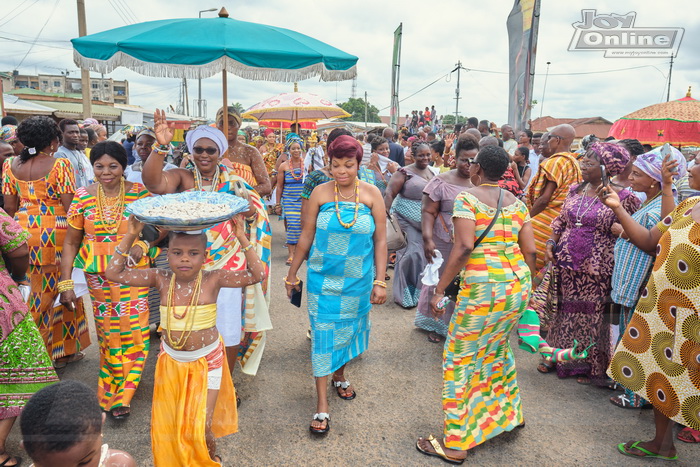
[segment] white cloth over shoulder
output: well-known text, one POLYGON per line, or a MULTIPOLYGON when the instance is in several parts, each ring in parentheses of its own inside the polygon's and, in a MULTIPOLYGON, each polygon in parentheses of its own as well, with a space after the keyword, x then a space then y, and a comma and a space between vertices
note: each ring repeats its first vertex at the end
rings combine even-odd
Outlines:
POLYGON ((242 307, 243 303, 242 292, 242 288, 221 288, 217 298, 217 309, 216 326, 224 341, 224 345, 227 347, 240 345, 242 332, 242 307))
POLYGON ((422 283, 427 286, 436 286, 439 280, 439 270, 442 265, 444 260, 440 251, 436 249, 434 251, 435 255, 433 258, 432 263, 428 263, 424 269, 422 273, 422 283))

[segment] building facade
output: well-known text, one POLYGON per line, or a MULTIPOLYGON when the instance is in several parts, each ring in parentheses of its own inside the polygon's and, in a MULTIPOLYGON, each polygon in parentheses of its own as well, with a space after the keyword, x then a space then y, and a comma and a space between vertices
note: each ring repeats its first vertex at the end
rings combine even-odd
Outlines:
MULTIPOLYGON (((51 74, 28 75, 16 71, 0 73, 4 77, 9 75, 11 79, 3 79, 4 90, 29 88, 56 95, 82 95, 82 82, 79 76, 70 77, 68 73, 55 75, 51 74)), ((119 104, 129 104, 129 84, 127 80, 120 81, 109 78, 98 78, 90 77, 90 88, 91 100, 119 104)))

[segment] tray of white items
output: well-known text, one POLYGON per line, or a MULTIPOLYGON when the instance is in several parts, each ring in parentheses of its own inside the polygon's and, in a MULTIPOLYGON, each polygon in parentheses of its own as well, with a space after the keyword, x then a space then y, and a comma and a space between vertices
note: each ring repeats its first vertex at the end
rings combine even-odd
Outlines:
POLYGON ((189 192, 150 197, 137 200, 126 207, 126 212, 133 215, 143 223, 150 224, 168 230, 182 231, 201 230, 230 219, 235 215, 248 210, 250 205, 247 200, 231 194, 214 192, 193 191, 189 192))

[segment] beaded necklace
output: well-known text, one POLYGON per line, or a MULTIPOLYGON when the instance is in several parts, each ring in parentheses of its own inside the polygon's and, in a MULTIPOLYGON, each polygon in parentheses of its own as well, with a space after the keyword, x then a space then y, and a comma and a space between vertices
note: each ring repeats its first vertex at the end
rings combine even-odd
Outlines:
POLYGON ((303 175, 303 162, 300 161, 299 171, 299 175, 298 178, 295 174, 295 168, 293 167, 293 163, 292 159, 289 159, 289 169, 290 174, 293 179, 298 181, 302 179, 303 175))
POLYGON ((117 234, 123 217, 125 202, 125 181, 122 177, 120 184, 120 189, 119 194, 115 197, 108 198, 105 193, 102 184, 98 182, 97 195, 97 203, 96 207, 97 215, 101 222, 102 226, 107 233, 113 235, 117 234))
POLYGON ((175 273, 172 274, 167 296, 166 304, 168 312, 166 315, 168 321, 166 329, 169 345, 176 350, 181 350, 184 346, 191 333, 194 322, 195 312, 190 313, 190 319, 186 322, 184 330, 177 341, 173 340, 171 335, 170 316, 170 310, 173 310, 172 314, 175 319, 181 320, 186 318, 190 308, 196 308, 199 299, 203 274, 200 270, 195 283, 193 292, 189 303, 185 308, 184 312, 180 315, 176 314, 174 310, 175 280, 175 273))
POLYGON ((356 179, 355 184, 355 200, 354 217, 351 223, 346 223, 341 219, 338 196, 340 192, 337 182, 334 181, 335 187, 335 194, 334 198, 335 204, 335 210, 337 218, 339 222, 344 228, 348 229, 354 226, 356 222, 358 217, 359 207, 359 179, 356 179))
POLYGON ((216 186, 219 180, 220 173, 220 169, 218 165, 216 166, 216 170, 213 177, 210 179, 205 179, 195 164, 194 170, 195 186, 195 190, 200 191, 207 191, 212 192, 216 191, 216 186), (203 186, 202 180, 211 181, 213 182, 208 189, 204 189, 203 186))

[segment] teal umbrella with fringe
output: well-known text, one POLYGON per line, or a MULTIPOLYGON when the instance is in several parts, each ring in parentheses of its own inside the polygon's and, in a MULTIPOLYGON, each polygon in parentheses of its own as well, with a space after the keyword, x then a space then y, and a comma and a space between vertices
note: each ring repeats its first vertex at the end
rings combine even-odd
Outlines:
MULTIPOLYGON (((100 73, 108 73, 121 66, 147 76, 197 79, 206 78, 222 72, 224 107, 227 101, 227 72, 246 79, 290 82, 299 81, 317 76, 324 81, 340 81, 354 78, 357 73, 356 65, 358 58, 316 39, 288 29, 238 20, 229 17, 226 9, 222 7, 218 18, 187 18, 152 21, 130 25, 72 39, 75 63, 81 68, 100 73)), ((224 128, 228 126, 227 112, 224 112, 224 128)))

